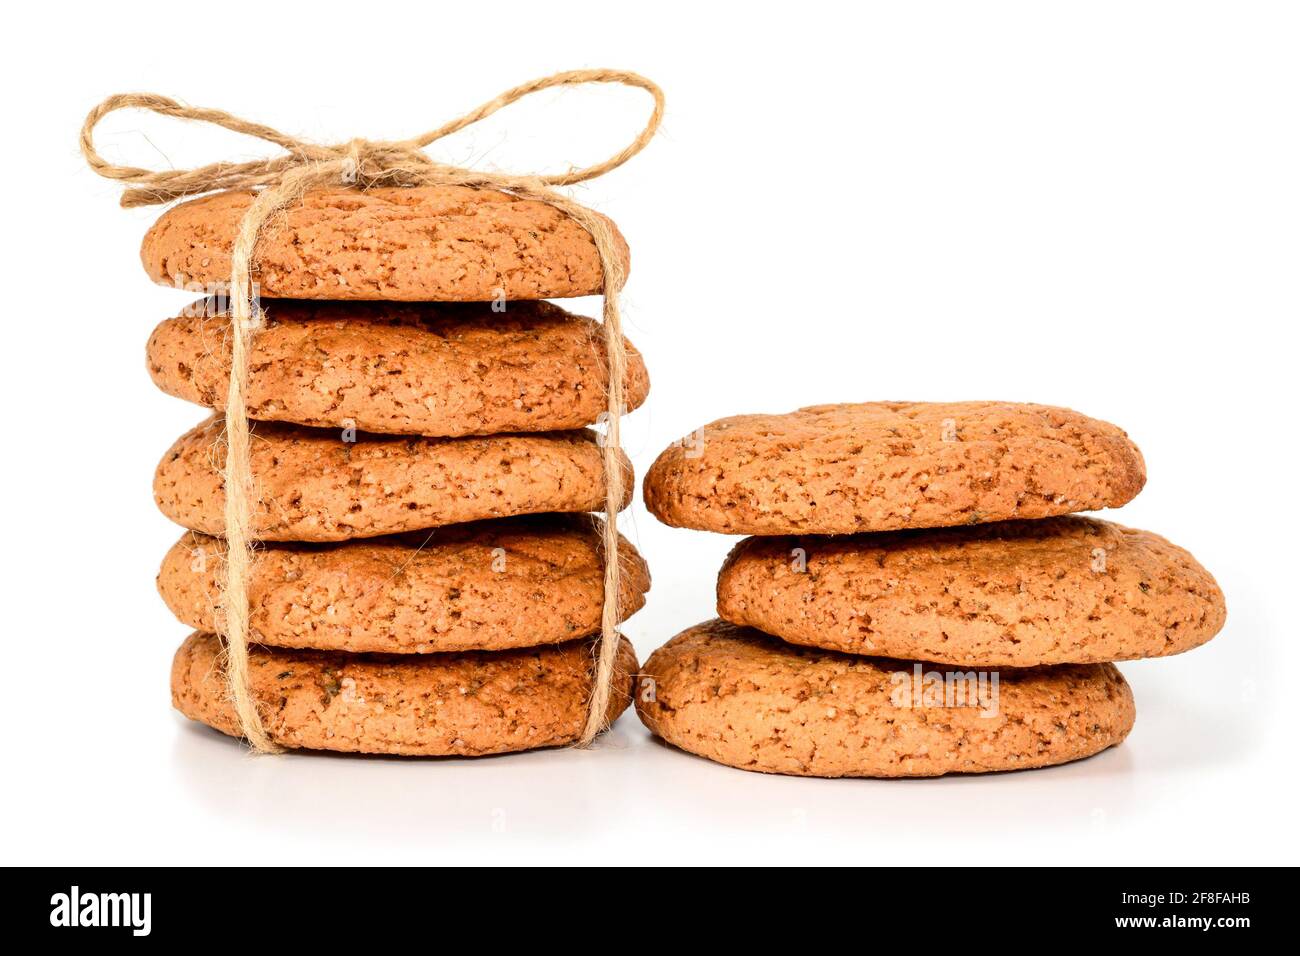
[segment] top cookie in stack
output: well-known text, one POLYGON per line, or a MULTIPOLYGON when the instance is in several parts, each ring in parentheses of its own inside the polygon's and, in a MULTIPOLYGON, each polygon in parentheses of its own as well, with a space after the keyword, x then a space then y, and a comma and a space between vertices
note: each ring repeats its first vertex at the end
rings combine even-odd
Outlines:
POLYGON ((928 403, 883 402, 816 406, 781 415, 745 415, 715 421, 661 454, 645 478, 646 506, 666 524, 732 534, 841 534, 966 525, 1017 518, 1037 518, 1124 505, 1145 485, 1145 464, 1138 449, 1119 428, 1067 409, 1039 405, 990 402, 928 403))
POLYGON ((714 422, 662 453, 645 478, 645 498, 650 511, 670 525, 753 536, 734 548, 718 577, 718 620, 691 628, 657 651, 644 668, 657 687, 637 708, 650 729, 685 749, 748 769, 822 776, 911 776, 1043 766, 1093 754, 1124 739, 1133 722, 1132 694, 1111 661, 1176 654, 1210 640, 1225 621, 1224 599, 1212 577, 1186 552, 1157 535, 1070 513, 1124 505, 1146 483, 1143 457, 1121 429, 1066 409, 1011 402, 821 405, 785 415, 742 416, 714 422), (959 668, 1015 668, 1000 674, 959 668))
MULTIPOLYGON (((489 753, 572 742, 582 729, 591 682, 589 641, 599 630, 603 588, 599 520, 585 513, 605 506, 604 472, 594 425, 605 408, 609 376, 599 325, 539 299, 602 293, 600 258, 588 233, 551 206, 492 191, 453 187, 312 190, 266 225, 258 240, 253 272, 265 320, 252 339, 246 397, 253 428, 252 466, 258 489, 252 532, 262 541, 252 568, 253 686, 272 738, 282 746, 412 754, 489 753)), ((218 633, 224 511, 222 425, 215 417, 179 438, 156 469, 155 498, 165 514, 189 530, 164 562, 158 587, 184 623, 218 633)), ((222 288, 230 276, 232 243, 252 194, 234 191, 187 202, 164 214, 143 240, 142 261, 154 281, 204 291, 222 288)), ((229 325, 218 300, 209 298, 157 327, 148 345, 149 372, 162 390, 221 412, 230 370, 229 325)), ((198 632, 181 648, 173 673, 173 699, 183 712, 233 734, 239 725, 210 666, 220 651, 215 636, 198 632)), ((643 560, 623 541, 620 619, 640 608, 650 581, 643 560)), ((629 345, 626 390, 629 409, 644 401, 649 381, 640 355, 629 345)), ((637 665, 625 643, 610 717, 628 706, 628 677, 637 665)), ((625 463, 624 507, 631 496, 631 468, 625 463)))
MULTIPOLYGON (((550 205, 494 191, 451 186, 409 188, 321 189, 308 193, 269 223, 258 239, 255 277, 262 297, 303 299, 470 302, 559 298, 602 293, 600 261, 588 232, 550 205)), ((192 284, 221 286, 229 281, 234 237, 254 194, 241 191, 216 194, 181 204, 163 215, 142 241, 141 260, 153 281, 185 288, 192 284)), ((629 257, 620 233, 613 230, 626 266, 629 257)))

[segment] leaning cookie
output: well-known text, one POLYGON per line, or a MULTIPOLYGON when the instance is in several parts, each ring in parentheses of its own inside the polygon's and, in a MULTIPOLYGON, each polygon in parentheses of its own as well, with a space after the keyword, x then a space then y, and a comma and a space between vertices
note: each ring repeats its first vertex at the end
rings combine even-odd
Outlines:
POLYGON ((1188 552, 1157 535, 1090 518, 1071 516, 942 530, 897 532, 837 537, 757 537, 744 540, 729 554, 717 585, 718 615, 733 623, 752 626, 791 642, 852 653, 988 667, 1116 661, 1173 655, 1201 645, 1220 631, 1227 615, 1223 595, 1213 577, 1188 552))
MULTIPOLYGON (((281 647, 358 652, 419 653, 506 649, 562 643, 600 631, 604 589, 600 518, 586 515, 540 515, 458 525, 400 536, 322 545, 265 543, 253 552, 249 583, 251 641, 281 647)), ((223 631, 219 607, 225 555, 223 540, 188 531, 165 557, 157 581, 161 596, 180 621, 201 631, 223 631)), ((650 583, 649 568, 631 544, 620 536, 620 621, 642 608, 650 583)))
MULTIPOLYGON (((581 431, 440 439, 364 435, 345 437, 338 432, 261 422, 253 431, 250 461, 259 496, 252 517, 252 536, 261 540, 320 542, 379 536, 490 518, 549 512, 584 512, 604 509, 605 491, 602 451, 593 432, 581 431)), ((183 527, 213 535, 224 533, 224 492, 222 476, 225 449, 221 419, 213 418, 180 437, 164 456, 155 473, 154 495, 161 512, 183 527)), ((624 508, 632 494, 631 464, 623 456, 624 508)))
POLYGON ((834 534, 962 525, 1016 518, 1037 518, 1121 505, 1135 497, 1145 483, 1145 466, 1139 450, 1118 427, 1061 407, 1000 402, 920 403, 876 403, 814 406, 783 415, 747 415, 715 421, 663 452, 645 476, 644 494, 648 510, 669 525, 733 534, 834 534))
MULTIPOLYGON (((319 302, 267 300, 263 304, 266 321, 252 340, 246 396, 249 418, 382 433, 451 436, 565 430, 595 424, 605 410, 609 379, 600 324, 545 302, 513 302, 500 311, 486 304, 319 302)), ((224 408, 230 370, 229 322, 216 301, 207 299, 157 326, 147 348, 149 373, 162 391, 217 410, 224 408)), ((646 397, 650 383, 640 354, 628 344, 627 410, 636 409, 646 397)))
POLYGON ((653 653, 642 669, 636 693, 638 715, 653 733, 683 750, 734 767, 762 772, 825 777, 903 777, 1013 770, 1049 766, 1087 757, 1120 743, 1132 728, 1135 713, 1131 690, 1111 663, 985 672, 933 669, 906 661, 861 657, 791 646, 762 633, 715 619, 686 630, 653 653))
MULTIPOLYGON (((259 236, 251 268, 261 296, 278 298, 460 302, 567 297, 602 293, 604 275, 591 234, 553 206, 492 190, 455 186, 430 186, 408 188, 314 189, 269 221, 259 236)), ((231 247, 254 194, 234 190, 184 202, 164 213, 144 237, 140 259, 153 281, 193 289, 225 286, 231 275, 231 247)), ((627 246, 611 222, 611 232, 621 254, 623 270, 628 270, 627 246)))
MULTIPOLYGON (((264 727, 274 743, 282 747, 372 754, 477 756, 569 744, 580 738, 592 687, 593 645, 578 641, 546 648, 492 652, 398 657, 250 648, 250 688, 264 727)), ((173 705, 184 715, 232 736, 240 735, 223 668, 223 647, 215 634, 194 633, 181 645, 173 661, 171 680, 173 705)), ((636 660, 631 646, 624 639, 620 645, 607 719, 612 722, 627 708, 636 660)))

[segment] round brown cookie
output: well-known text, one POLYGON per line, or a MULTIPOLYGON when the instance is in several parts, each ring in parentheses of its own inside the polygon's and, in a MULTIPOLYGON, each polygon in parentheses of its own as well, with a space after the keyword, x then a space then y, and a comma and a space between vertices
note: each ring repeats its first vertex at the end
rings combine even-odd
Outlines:
POLYGON ((683 750, 742 769, 807 776, 903 777, 1023 769, 1058 764, 1092 755, 1123 741, 1132 727, 1135 713, 1131 691, 1113 664, 1072 665, 993 672, 931 670, 913 662, 855 656, 792 646, 752 629, 714 619, 684 631, 651 655, 638 678, 636 707, 650 731, 683 750))
MULTIPOLYGON (((315 189, 268 221, 258 238, 252 273, 262 296, 280 298, 467 302, 499 299, 533 299, 600 294, 604 282, 595 243, 583 228, 550 205, 491 190, 454 186, 361 189, 315 189)), ((145 236, 140 254, 145 270, 155 282, 189 288, 225 285, 231 277, 230 251, 241 220, 251 204, 252 193, 234 190, 184 202, 163 214, 145 236)), ((613 229, 626 268, 629 254, 621 236, 613 229)))
MULTIPOLYGON (((251 465, 260 496, 252 515, 252 536, 269 541, 336 541, 398 533, 496 517, 547 512, 580 512, 602 510, 605 498, 602 452, 592 431, 440 439, 361 435, 345 442, 342 433, 263 422, 255 427, 251 445, 251 465)), ((180 437, 161 460, 154 477, 154 497, 162 513, 183 527, 218 536, 224 532, 224 444, 221 420, 212 418, 180 437)), ((624 507, 632 492, 631 466, 624 456, 624 507)))
POLYGON ((1145 484, 1145 466, 1138 448, 1117 427, 1059 407, 998 402, 922 403, 882 403, 813 406, 783 415, 747 415, 716 421, 664 451, 644 477, 646 507, 668 525, 735 534, 833 534, 960 525, 1016 518, 1035 518, 1126 504, 1145 484))
POLYGON ((748 538, 736 546, 722 568, 717 587, 719 616, 736 624, 752 626, 791 642, 846 652, 969 666, 1006 667, 1127 660, 1176 654, 1205 643, 1222 628, 1226 614, 1223 595, 1212 576, 1187 552, 1157 535, 1090 518, 1071 516, 946 530, 893 532, 830 538, 817 536, 748 538))
MULTIPOLYGON (((585 640, 545 648, 420 656, 355 655, 303 650, 270 650, 256 645, 250 648, 250 682, 265 728, 274 742, 284 747, 374 754, 474 756, 569 744, 580 738, 592 685, 593 644, 585 640)), ((235 737, 240 734, 222 667, 223 647, 215 634, 195 632, 181 645, 173 661, 171 680, 173 705, 185 715, 235 737)), ((607 714, 612 723, 627 707, 637 662, 630 644, 622 639, 616 666, 616 679, 607 714)))
MULTIPOLYGON (((560 643, 599 632, 604 590, 600 518, 584 515, 541 515, 449 526, 431 531, 330 545, 269 544, 255 550, 250 581, 251 640, 273 646, 356 652, 420 653, 507 649, 560 643)), ((164 558, 157 583, 164 601, 182 622, 203 631, 225 631, 219 608, 225 553, 223 540, 188 531, 164 558)), ((633 546, 620 536, 620 621, 641 609, 651 582, 648 567, 633 546)))
MULTIPOLYGON (((265 303, 266 321, 253 340, 246 394, 249 418, 324 427, 354 427, 369 432, 442 436, 566 430, 596 423, 604 410, 609 380, 600 324, 545 302, 511 302, 502 314, 486 304, 393 304, 270 300, 265 303)), ((229 321, 210 299, 159 325, 148 342, 148 364, 153 380, 166 393, 213 408, 224 409, 230 370, 229 321)), ((626 391, 629 411, 643 403, 650 385, 642 357, 629 343, 626 391)))

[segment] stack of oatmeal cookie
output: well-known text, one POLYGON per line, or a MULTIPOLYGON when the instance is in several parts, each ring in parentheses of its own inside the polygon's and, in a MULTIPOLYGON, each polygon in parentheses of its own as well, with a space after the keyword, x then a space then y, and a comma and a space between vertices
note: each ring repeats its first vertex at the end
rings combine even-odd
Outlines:
POLYGON ((682 749, 743 769, 813 776, 921 776, 1040 767, 1089 756, 1123 741, 1134 723, 1133 695, 1112 661, 1171 655, 1200 645, 1220 631, 1226 614, 1223 596, 1211 575, 1187 552, 1154 534, 1070 513, 1124 505, 1141 490, 1146 478, 1142 454, 1119 428, 1066 409, 1026 404, 972 402, 947 404, 894 403, 818 406, 783 415, 740 416, 715 422, 662 454, 645 477, 648 509, 669 525, 754 537, 739 542, 726 561, 716 587, 720 618, 688 629, 651 655, 637 707, 651 731, 682 749))
MULTIPOLYGON (((605 408, 609 374, 599 325, 541 300, 601 293, 602 275, 596 247, 583 229, 547 204, 461 187, 312 191, 262 230, 253 266, 263 316, 252 340, 247 393, 257 494, 250 607, 252 690, 268 733, 279 746, 376 753, 477 755, 564 744, 579 738, 592 685, 592 642, 599 631, 604 587, 599 517, 605 498, 602 455, 592 426, 605 408)), ((154 495, 163 513, 188 530, 165 558, 157 581, 163 599, 182 622, 197 629, 175 655, 172 700, 185 715, 235 735, 239 727, 221 671, 224 502, 222 420, 215 416, 179 438, 156 468, 154 495)), ((141 259, 153 280, 192 289, 219 288, 229 276, 231 247, 251 194, 232 191, 184 203, 164 214, 144 239, 141 259)), ((147 346, 150 372, 161 390, 221 412, 230 373, 229 322, 219 300, 208 298, 157 327, 147 346)), ((650 582, 645 562, 623 541, 621 618, 641 608, 650 582)), ((635 659, 624 641, 609 717, 626 709, 635 659)), ((649 383, 640 355, 629 346, 628 407, 644 401, 649 383)))

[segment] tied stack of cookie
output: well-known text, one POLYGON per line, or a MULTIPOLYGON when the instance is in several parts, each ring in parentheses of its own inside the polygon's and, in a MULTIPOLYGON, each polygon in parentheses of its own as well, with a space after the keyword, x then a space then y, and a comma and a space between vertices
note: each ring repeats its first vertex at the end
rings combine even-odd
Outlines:
MULTIPOLYGON (((580 739, 592 693, 595 637, 601 630, 604 590, 600 511, 606 504, 603 452, 592 426, 605 408, 610 375, 599 324, 541 300, 602 293, 601 262, 589 232, 550 205, 487 189, 433 186, 371 189, 320 188, 309 191, 262 230, 253 260, 261 307, 249 351, 246 405, 253 424, 250 457, 256 487, 249 575, 249 686, 267 736, 279 747, 412 755, 478 755, 566 744, 580 739)), ((156 469, 154 493, 162 513, 187 530, 163 561, 157 584, 168 607, 194 632, 177 651, 172 673, 172 701, 183 714, 233 735, 242 728, 222 674, 225 564, 222 412, 231 370, 231 323, 219 300, 208 298, 158 326, 147 344, 149 372, 162 391, 213 409, 215 415, 174 442, 156 469)), ((182 203, 161 216, 143 241, 142 262, 153 281, 185 288, 221 288, 231 274, 232 246, 253 194, 233 190, 182 203)), ((645 564, 626 540, 621 542, 620 621, 643 605, 650 578, 645 564)), ((625 710, 636 662, 625 640, 619 650, 608 720, 625 710)), ((645 400, 649 381, 640 355, 629 344, 625 392, 629 410, 645 400)), ((624 462, 624 507, 631 496, 631 468, 624 462)))
POLYGON ((781 415, 749 415, 715 421, 663 452, 646 475, 644 493, 648 509, 667 525, 748 536, 728 555, 717 584, 718 619, 689 628, 652 654, 644 668, 637 713, 653 733, 683 750, 743 769, 793 775, 895 777, 998 771, 1047 766, 1089 756, 1122 742, 1134 724, 1133 694, 1113 662, 1171 655, 1202 645, 1221 629, 1226 615, 1223 595, 1212 577, 1189 553, 1155 534, 1072 513, 1124 505, 1142 489, 1146 478, 1144 459, 1123 430, 1067 409, 1031 404, 969 402, 828 404, 781 415))

